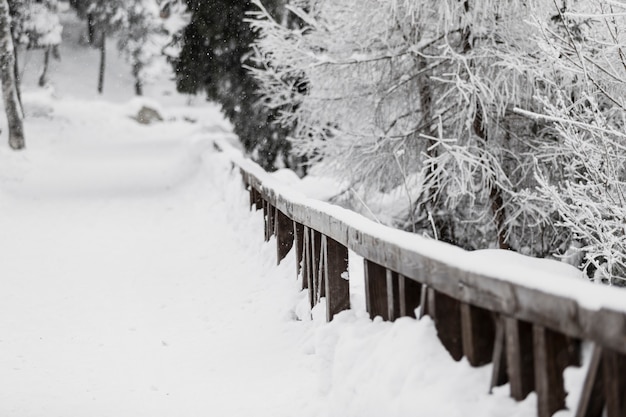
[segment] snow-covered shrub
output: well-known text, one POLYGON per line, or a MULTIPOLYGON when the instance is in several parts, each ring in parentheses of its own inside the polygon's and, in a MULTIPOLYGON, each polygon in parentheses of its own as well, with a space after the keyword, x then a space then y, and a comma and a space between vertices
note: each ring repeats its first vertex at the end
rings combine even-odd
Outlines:
POLYGON ((626 36, 622 32, 626 24, 626 4, 602 0, 591 0, 572 3, 555 14, 552 25, 539 26, 544 37, 540 40, 544 53, 559 78, 546 74, 546 80, 556 81, 553 95, 542 97, 543 115, 530 115, 550 122, 551 130, 550 139, 543 142, 538 157, 540 164, 539 174, 541 198, 559 214, 559 223, 571 231, 580 243, 578 250, 583 256, 583 268, 597 280, 619 285, 626 285, 626 99, 626 36))

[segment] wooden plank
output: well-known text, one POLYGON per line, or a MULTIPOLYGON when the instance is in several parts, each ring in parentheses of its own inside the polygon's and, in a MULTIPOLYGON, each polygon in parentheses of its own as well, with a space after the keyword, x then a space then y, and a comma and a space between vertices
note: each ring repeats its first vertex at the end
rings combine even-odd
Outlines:
POLYGON ((296 248, 296 276, 299 276, 302 269, 302 263, 304 258, 303 254, 304 246, 304 227, 301 223, 293 222, 294 244, 296 248))
POLYGON ((263 208, 263 199, 262 195, 258 190, 253 187, 252 186, 252 190, 254 191, 255 202, 255 206, 256 210, 262 210, 263 208))
POLYGON ((460 360, 463 356, 462 332, 461 327, 461 321, 460 302, 442 293, 431 290, 433 295, 431 296, 432 310, 430 305, 428 310, 434 312, 433 317, 439 338, 454 360, 460 360))
POLYGON ((275 228, 276 227, 275 220, 275 215, 276 211, 274 206, 270 204, 268 204, 268 210, 267 214, 268 218, 268 230, 269 232, 268 237, 268 241, 270 240, 271 236, 274 236, 276 231, 275 228))
POLYGON ((606 405, 606 413, 607 417, 622 417, 626 416, 626 357, 622 354, 608 349, 604 349, 602 358, 603 366, 604 386, 606 405))
POLYGON ((399 317, 400 317, 400 300, 399 283, 398 274, 392 271, 387 269, 386 272, 386 286, 387 298, 388 318, 392 321, 399 317))
POLYGON ((384 321, 389 319, 388 313, 387 298, 386 269, 383 267, 364 258, 365 286, 366 306, 371 318, 378 316, 382 317, 384 321))
POLYGON ((489 392, 492 393, 493 387, 502 386, 508 382, 506 355, 505 344, 505 338, 504 321, 502 317, 498 316, 495 320, 495 337, 492 362, 493 364, 490 388, 489 392))
POLYGON ((277 264, 279 264, 287 255, 293 246, 294 240, 294 228, 291 219, 284 214, 279 210, 275 208, 276 230, 277 256, 277 264))
POLYGON ((323 236, 323 246, 326 250, 325 277, 326 275, 326 302, 327 312, 326 310, 327 321, 331 321, 334 316, 340 312, 350 308, 350 300, 349 281, 343 277, 347 274, 348 268, 348 249, 333 239, 323 236))
POLYGON ((473 366, 481 366, 490 362, 493 357, 493 353, 495 337, 495 326, 492 312, 461 302, 461 313, 462 335, 463 351, 469 362, 473 366))
POLYGON ((314 305, 316 305, 321 297, 325 296, 323 288, 321 284, 322 277, 320 275, 320 267, 321 237, 322 235, 314 229, 310 229, 311 237, 311 249, 312 283, 313 285, 308 288, 312 289, 314 300, 314 305))
POLYGON ((425 284, 421 284, 420 305, 421 306, 420 310, 419 319, 422 319, 424 316, 429 314, 428 309, 429 299, 429 295, 428 286, 425 284))
POLYGON ((534 388, 534 370, 532 330, 532 324, 509 317, 504 317, 505 344, 506 350, 507 373, 510 384, 511 396, 515 399, 519 401, 523 400, 534 388))
POLYGON ((311 236, 310 229, 305 226, 304 229, 304 234, 303 257, 304 255, 303 264, 303 289, 309 289, 309 299, 311 307, 314 307, 313 300, 313 293, 311 289, 313 288, 312 277, 312 263, 311 256, 312 252, 311 247, 311 236))
POLYGON ((399 274, 398 276, 400 303, 400 316, 407 316, 416 318, 415 311, 420 305, 422 289, 422 285, 415 281, 407 278, 403 275, 399 274))
POLYGON ((535 389, 537 393, 537 399, 538 417, 550 417, 557 411, 565 408, 565 399, 566 395, 564 385, 563 376, 563 372, 568 363, 569 358, 568 343, 565 335, 551 330, 538 325, 533 325, 533 349, 534 359, 535 389))
POLYGON ((602 353, 603 349, 595 344, 593 351, 588 371, 586 375, 580 400, 576 412, 575 417, 602 417, 605 403, 603 374, 602 371, 602 353))
POLYGON ((263 214, 264 222, 264 236, 265 242, 269 241, 269 227, 268 218, 269 206, 268 202, 264 199, 262 201, 263 214))

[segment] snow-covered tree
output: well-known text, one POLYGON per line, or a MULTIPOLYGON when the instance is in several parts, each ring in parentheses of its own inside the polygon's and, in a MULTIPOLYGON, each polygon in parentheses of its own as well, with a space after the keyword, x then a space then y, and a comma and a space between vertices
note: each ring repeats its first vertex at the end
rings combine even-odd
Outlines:
POLYGON ((399 1, 316 0, 295 2, 288 8, 304 22, 302 27, 290 29, 264 12, 260 1, 255 2, 261 9, 253 26, 261 33, 257 46, 261 70, 253 71, 261 84, 266 106, 280 111, 282 124, 296 126, 293 142, 296 151, 306 155, 314 164, 317 160, 351 182, 350 187, 366 193, 404 188, 410 202, 406 217, 410 223, 402 226, 471 248, 495 245, 529 252, 542 250, 544 255, 554 248, 555 242, 527 246, 527 242, 547 236, 544 223, 537 221, 534 209, 523 196, 525 191, 534 186, 530 153, 536 123, 514 114, 511 109, 532 102, 535 81, 526 69, 533 51, 527 40, 532 9, 525 2, 485 0, 465 1, 447 0, 399 1))
POLYGON ((188 22, 185 7, 181 2, 171 1, 161 5, 155 0, 131 0, 126 6, 126 17, 125 22, 121 27, 119 34, 118 48, 127 58, 131 64, 133 76, 135 80, 135 91, 136 95, 142 95, 144 83, 152 78, 153 74, 164 68, 158 65, 164 62, 163 57, 175 58, 174 40, 188 22))
POLYGON ((42 73, 39 80, 39 85, 42 86, 47 82, 47 74, 49 63, 51 53, 56 52, 58 57, 57 47, 62 41, 61 35, 63 29, 58 16, 58 0, 31 1, 23 1, 23 9, 19 15, 20 19, 15 23, 14 28, 15 38, 19 44, 24 45, 29 49, 43 49, 44 53, 44 60, 42 73))
POLYGON ((88 0, 89 4, 86 10, 92 21, 94 26, 100 37, 98 45, 100 52, 100 62, 98 78, 98 92, 102 94, 104 86, 104 79, 106 64, 106 37, 117 31, 125 24, 127 17, 126 1, 122 0, 88 0))
POLYGON ((583 259, 582 266, 597 280, 626 286, 626 58, 626 4, 607 0, 589 0, 563 4, 560 9, 555 7, 551 23, 538 25, 541 35, 538 42, 551 68, 545 75, 546 83, 554 86, 542 95, 542 115, 522 113, 550 123, 547 137, 540 149, 538 176, 541 180, 540 193, 547 206, 555 210, 559 216, 559 223, 573 233, 583 259))
POLYGON ((9 131, 9 144, 12 149, 18 150, 25 148, 25 142, 23 126, 23 115, 18 96, 18 88, 14 70, 15 64, 14 46, 11 31, 11 21, 9 7, 7 0, 0 0, 0 75, 2 86, 2 90, 9 131))
POLYGON ((261 0, 254 1, 259 9, 252 26, 260 32, 256 45, 258 66, 252 70, 260 85, 264 104, 278 113, 284 126, 296 126, 291 139, 295 150, 347 180, 346 188, 361 194, 360 201, 373 192, 390 194, 402 189, 408 199, 407 209, 395 224, 469 248, 500 246, 539 256, 559 256, 571 246, 579 246, 588 266, 602 279, 614 282, 617 277, 626 277, 626 255, 624 197, 625 166, 626 82, 626 5, 612 0, 526 0, 421 0, 410 2, 399 0, 292 0, 287 8, 302 21, 300 27, 288 27, 265 11, 261 0))
MULTIPOLYGON (((260 105, 257 83, 244 67, 256 65, 251 59, 253 54, 251 44, 256 36, 246 19, 247 13, 252 9, 250 0, 217 0, 213 1, 187 0, 191 16, 190 24, 184 30, 180 55, 173 63, 179 91, 192 94, 206 93, 207 98, 221 104, 224 114, 232 123, 235 131, 245 148, 258 162, 268 169, 272 169, 289 164, 288 151, 288 144, 285 139, 288 127, 272 124, 277 116, 276 111, 260 105)), ((279 16, 282 10, 283 0, 267 0, 266 4, 271 15, 279 16)))

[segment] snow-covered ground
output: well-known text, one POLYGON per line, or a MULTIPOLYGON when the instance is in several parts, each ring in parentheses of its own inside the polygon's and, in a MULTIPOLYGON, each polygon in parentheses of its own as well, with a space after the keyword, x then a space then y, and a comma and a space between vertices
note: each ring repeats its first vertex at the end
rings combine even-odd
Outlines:
MULTIPOLYGON (((455 363, 437 340, 432 320, 399 319, 394 324, 370 320, 363 309, 360 258, 352 256, 351 282, 355 306, 327 325, 319 307, 310 314, 296 278, 293 252, 277 267, 274 240, 264 243, 261 214, 248 211, 248 198, 226 156, 213 148, 212 139, 233 138, 215 105, 175 94, 173 84, 166 79, 148 90, 149 99, 133 99, 129 68, 111 52, 104 97, 95 96, 97 53, 78 42, 81 26, 67 14, 63 61, 53 63, 50 88, 36 89, 38 51, 25 54, 24 99, 26 114, 27 151, 16 153, 8 150, 4 126, 0 150, 0 417, 281 416, 535 416, 535 394, 518 404, 509 398, 507 385, 487 394, 491 365, 472 369, 465 360, 455 363), (131 118, 144 102, 159 108, 166 120, 146 127, 131 118)), ((569 391, 568 404, 573 407, 582 374, 581 369, 569 369, 566 374, 569 391)))

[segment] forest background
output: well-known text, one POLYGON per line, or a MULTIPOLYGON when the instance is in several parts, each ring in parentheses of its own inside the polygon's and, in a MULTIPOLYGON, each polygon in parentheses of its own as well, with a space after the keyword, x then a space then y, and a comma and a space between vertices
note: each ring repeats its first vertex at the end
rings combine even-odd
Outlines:
MULTIPOLYGON (((70 4, 85 21, 85 41, 101 51, 98 91, 105 89, 106 39, 115 32, 119 50, 130 62, 138 96, 166 59, 173 68, 179 90, 218 102, 246 151, 268 170, 291 168, 301 176, 312 170, 336 178, 337 192, 330 200, 382 222, 469 249, 496 248, 512 250, 531 256, 560 258, 584 270, 590 279, 612 285, 626 285, 626 48, 626 4, 616 0, 254 0, 250 1, 156 0, 70 0, 70 4)), ((15 57, 21 48, 42 49, 43 61, 40 85, 46 86, 46 69, 62 39, 57 0, 1 0, 0 5, 2 80, 12 148, 19 149, 27 145, 20 127, 19 74, 15 57)))

